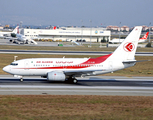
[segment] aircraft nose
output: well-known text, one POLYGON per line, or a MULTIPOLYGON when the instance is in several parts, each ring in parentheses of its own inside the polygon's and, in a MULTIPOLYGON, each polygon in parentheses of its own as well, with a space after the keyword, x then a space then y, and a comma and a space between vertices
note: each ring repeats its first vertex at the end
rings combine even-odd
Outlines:
POLYGON ((6 65, 3 69, 3 71, 8 72, 9 71, 9 67, 7 66, 6 65))

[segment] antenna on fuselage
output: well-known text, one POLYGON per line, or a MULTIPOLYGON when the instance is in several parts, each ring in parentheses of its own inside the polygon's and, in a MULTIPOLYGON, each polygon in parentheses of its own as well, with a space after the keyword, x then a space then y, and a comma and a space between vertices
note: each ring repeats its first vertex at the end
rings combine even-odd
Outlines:
POLYGON ((14 61, 16 61, 16 58, 19 56, 14 56, 14 61))

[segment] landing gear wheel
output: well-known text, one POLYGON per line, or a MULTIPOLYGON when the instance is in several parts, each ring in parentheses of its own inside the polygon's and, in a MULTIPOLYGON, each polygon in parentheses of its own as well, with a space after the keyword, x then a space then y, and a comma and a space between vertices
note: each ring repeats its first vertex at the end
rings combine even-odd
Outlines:
POLYGON ((72 77, 68 78, 68 80, 66 82, 66 83, 75 84, 78 82, 76 78, 73 78, 72 77))
POLYGON ((23 82, 23 78, 20 78, 20 82, 23 82))
POLYGON ((78 82, 77 79, 74 79, 73 82, 75 84, 78 82))

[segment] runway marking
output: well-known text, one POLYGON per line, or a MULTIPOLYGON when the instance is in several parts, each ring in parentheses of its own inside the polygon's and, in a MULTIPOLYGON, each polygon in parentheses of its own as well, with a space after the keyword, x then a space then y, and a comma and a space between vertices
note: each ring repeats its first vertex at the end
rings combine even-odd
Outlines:
POLYGON ((39 91, 44 92, 44 91, 47 92, 85 92, 89 93, 94 92, 104 92, 102 93, 106 92, 110 92, 117 93, 115 92, 120 93, 133 93, 131 92, 138 93, 153 93, 153 91, 110 91, 96 90, 92 91, 86 90, 15 90, 9 89, 11 90, 0 90, 0 92, 2 92, 6 91, 7 93, 7 91, 16 92, 14 91, 21 92, 30 92, 28 91, 35 92, 41 92, 39 91))
POLYGON ((85 89, 117 89, 122 90, 120 89, 129 90, 134 90, 132 89, 137 90, 141 89, 146 90, 153 90, 153 87, 128 87, 114 86, 116 87, 112 86, 89 86, 91 87, 87 86, 34 86, 26 85, 28 86, 24 85, 25 86, 21 85, 0 85, 0 88, 43 88, 47 89, 52 88, 58 88, 58 89, 62 88, 67 89, 71 88, 74 89, 75 87, 75 89, 79 88, 80 90, 80 88, 85 89))

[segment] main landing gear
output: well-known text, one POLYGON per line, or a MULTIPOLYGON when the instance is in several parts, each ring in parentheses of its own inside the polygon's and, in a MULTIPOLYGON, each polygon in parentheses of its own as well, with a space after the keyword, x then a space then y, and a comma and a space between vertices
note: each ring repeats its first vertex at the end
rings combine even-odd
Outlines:
POLYGON ((23 82, 23 78, 20 78, 20 82, 23 82))
POLYGON ((69 77, 66 81, 66 83, 76 84, 78 81, 75 77, 69 77))

